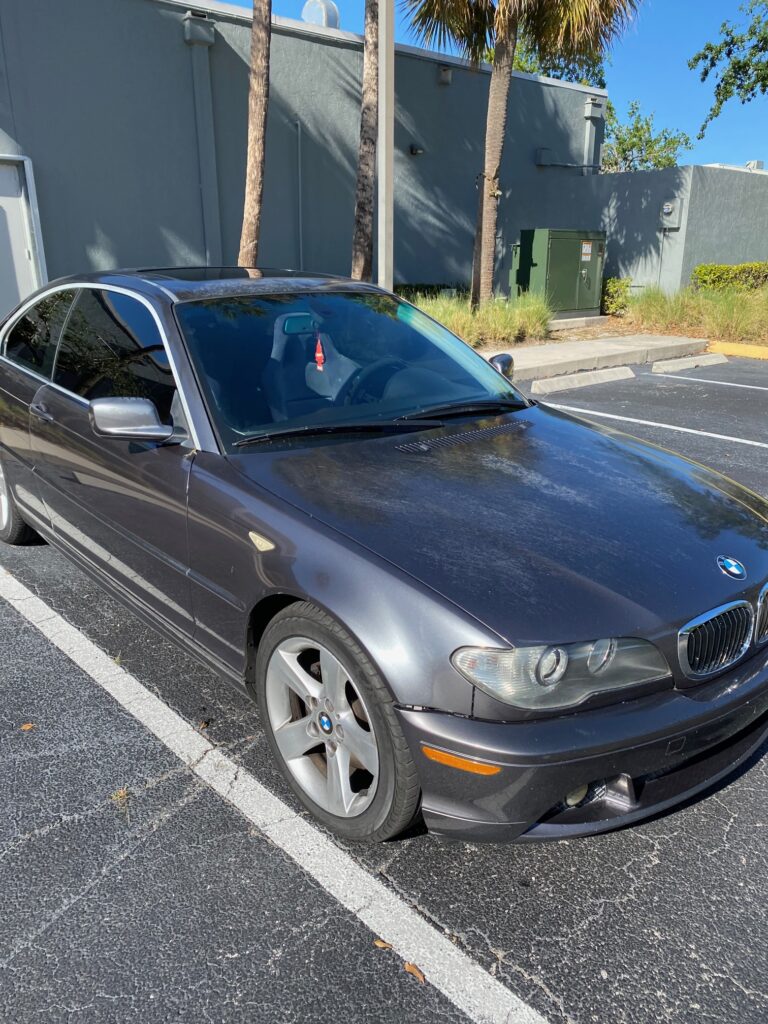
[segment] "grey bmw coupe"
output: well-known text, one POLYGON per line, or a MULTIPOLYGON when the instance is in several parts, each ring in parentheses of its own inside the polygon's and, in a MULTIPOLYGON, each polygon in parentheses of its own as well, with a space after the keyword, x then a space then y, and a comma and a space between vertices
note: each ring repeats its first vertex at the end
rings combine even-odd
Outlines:
POLYGON ((508 359, 490 364, 418 309, 375 287, 341 279, 262 271, 204 269, 119 272, 58 280, 23 302, 0 327, 0 539, 21 544, 35 531, 172 640, 257 699, 268 740, 288 784, 316 818, 349 839, 384 840, 405 830, 418 816, 438 835, 492 840, 559 838, 605 831, 661 812, 714 784, 757 751, 768 735, 768 503, 719 474, 606 428, 598 428, 525 398, 505 376, 508 359))

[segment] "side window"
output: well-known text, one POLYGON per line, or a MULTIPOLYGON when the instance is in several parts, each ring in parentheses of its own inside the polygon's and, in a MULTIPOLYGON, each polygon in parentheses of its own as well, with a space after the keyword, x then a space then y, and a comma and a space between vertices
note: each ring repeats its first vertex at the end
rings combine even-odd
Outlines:
POLYGON ((53 366, 58 337, 75 293, 63 291, 44 298, 26 312, 10 331, 7 337, 4 355, 15 363, 44 377, 50 377, 53 366))
POLYGON ((122 293, 83 288, 69 316, 59 347, 54 373, 54 382, 88 400, 103 397, 144 397, 153 400, 163 423, 173 423, 172 405, 175 413, 179 403, 174 404, 176 386, 163 343, 156 324, 148 308, 136 299, 122 293))

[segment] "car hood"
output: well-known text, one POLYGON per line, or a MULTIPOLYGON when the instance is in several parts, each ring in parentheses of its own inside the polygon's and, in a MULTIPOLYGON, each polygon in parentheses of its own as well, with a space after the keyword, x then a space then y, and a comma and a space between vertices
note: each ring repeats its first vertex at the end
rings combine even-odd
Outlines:
POLYGON ((707 610, 743 595, 752 596, 768 574, 768 502, 717 473, 604 427, 594 427, 549 407, 533 406, 504 416, 447 425, 437 430, 362 438, 337 437, 259 447, 231 459, 241 472, 276 495, 411 574, 511 642, 565 642, 605 635, 658 636, 707 610), (716 564, 719 555, 735 557, 748 568, 745 582, 728 578, 716 564))

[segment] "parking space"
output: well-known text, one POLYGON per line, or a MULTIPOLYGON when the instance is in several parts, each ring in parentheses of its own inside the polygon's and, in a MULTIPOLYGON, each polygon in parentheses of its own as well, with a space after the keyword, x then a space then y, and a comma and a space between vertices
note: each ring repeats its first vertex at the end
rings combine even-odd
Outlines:
MULTIPOLYGON (((676 813, 609 836, 543 845, 487 846, 442 842, 418 833, 379 848, 346 847, 348 860, 387 888, 404 910, 429 925, 436 947, 446 940, 466 957, 457 977, 468 993, 460 1011, 438 970, 423 983, 394 951, 376 948, 364 907, 346 908, 226 800, 217 794, 13 609, 0 601, 0 638, 4 699, 0 715, 0 783, 5 799, 0 839, 0 883, 7 898, 0 920, 0 1016, 20 1021, 215 1020, 224 1022, 338 1019, 357 1021, 459 1020, 596 1024, 721 1021, 758 1024, 768 1017, 765 965, 768 864, 765 842, 768 761, 761 750, 736 778, 676 813), (490 1000, 478 987, 470 965, 482 966, 519 1001, 490 1000)), ((206 738, 286 804, 286 816, 299 810, 272 764, 256 708, 140 623, 46 545, 0 550, 0 564, 206 738)), ((735 362, 664 378, 641 366, 634 380, 560 393, 552 403, 695 458, 768 496, 768 363, 735 362)))

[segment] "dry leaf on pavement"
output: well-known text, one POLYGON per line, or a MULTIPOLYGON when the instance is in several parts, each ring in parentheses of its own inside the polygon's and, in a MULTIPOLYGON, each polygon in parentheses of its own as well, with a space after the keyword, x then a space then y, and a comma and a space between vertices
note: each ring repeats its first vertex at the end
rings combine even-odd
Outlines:
POLYGON ((415 977, 421 985, 425 983, 425 976, 421 970, 414 964, 410 962, 405 962, 404 967, 405 971, 415 977))

